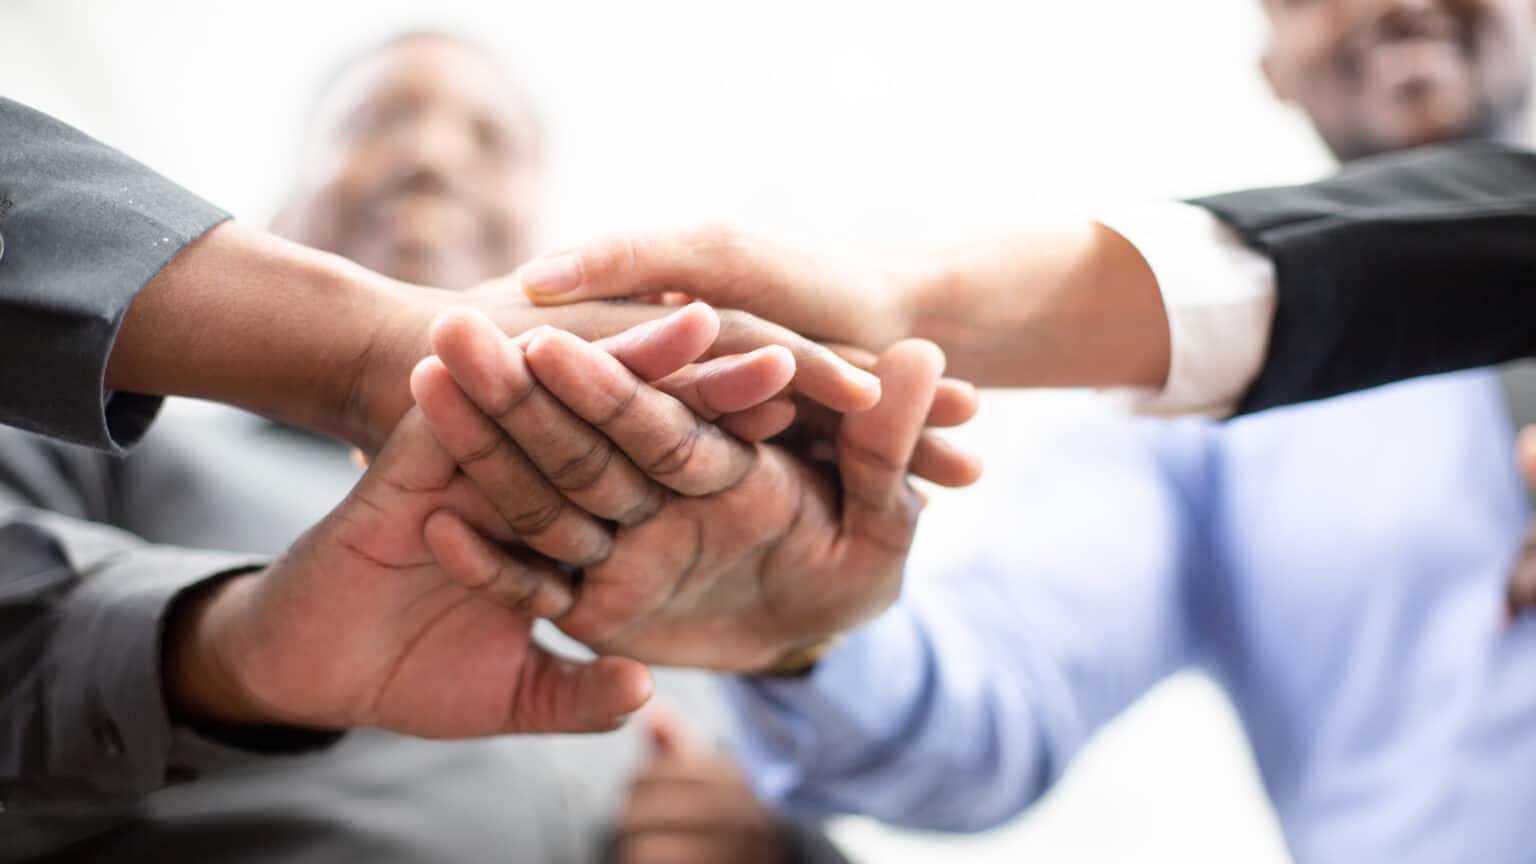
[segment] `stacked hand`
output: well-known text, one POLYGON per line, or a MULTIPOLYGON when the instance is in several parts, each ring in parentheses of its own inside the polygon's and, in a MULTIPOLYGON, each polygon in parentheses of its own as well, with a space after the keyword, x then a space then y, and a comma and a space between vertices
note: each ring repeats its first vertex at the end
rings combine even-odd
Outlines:
MULTIPOLYGON (((610 728, 648 698, 649 676, 638 660, 751 670, 871 616, 895 595, 919 504, 905 476, 939 385, 942 357, 926 343, 905 343, 890 350, 875 367, 885 394, 874 409, 848 415, 836 430, 837 479, 823 475, 786 451, 723 434, 708 419, 715 418, 747 440, 773 436, 793 418, 780 396, 787 382, 805 378, 795 354, 775 347, 687 366, 718 342, 717 317, 694 306, 596 345, 555 330, 537 330, 512 340, 484 316, 463 312, 444 315, 431 332, 437 356, 419 365, 410 379, 419 406, 398 424, 352 495, 276 564, 189 597, 172 623, 168 645, 169 695, 183 717, 227 724, 289 724, 327 728, 376 725, 418 735, 459 737, 510 732, 610 728), (590 666, 558 660, 529 640, 534 617, 549 617, 606 656, 590 666), (550 559, 584 565, 581 583, 573 585, 550 559)), ((950 423, 969 415, 964 390, 934 413, 950 423)))
MULTIPOLYGON (((764 668, 792 650, 858 623, 894 600, 920 503, 906 476, 942 374, 943 356, 929 344, 912 340, 893 347, 877 364, 883 395, 875 409, 845 415, 835 436, 836 482, 780 447, 742 442, 721 434, 671 397, 649 389, 620 363, 571 335, 552 330, 535 333, 521 353, 538 386, 503 365, 518 347, 487 321, 451 316, 437 332, 437 356, 418 368, 413 384, 424 415, 465 472, 497 507, 513 517, 523 505, 525 483, 505 484, 533 464, 553 480, 583 476, 565 489, 587 512, 616 521, 609 548, 592 539, 577 548, 541 548, 566 560, 589 560, 575 604, 556 621, 568 634, 600 651, 647 661, 734 670, 764 668), (546 430, 589 423, 590 432, 557 440, 546 430), (728 481, 713 489, 699 477, 728 481), (528 411, 528 403, 543 400, 548 407, 528 411)), ((480 543, 474 559, 440 561, 465 578, 512 559, 489 543, 480 543)), ((603 536, 595 523, 583 526, 572 516, 571 533, 588 539, 603 536)), ((475 537, 467 524, 453 519, 453 535, 471 546, 475 537)))

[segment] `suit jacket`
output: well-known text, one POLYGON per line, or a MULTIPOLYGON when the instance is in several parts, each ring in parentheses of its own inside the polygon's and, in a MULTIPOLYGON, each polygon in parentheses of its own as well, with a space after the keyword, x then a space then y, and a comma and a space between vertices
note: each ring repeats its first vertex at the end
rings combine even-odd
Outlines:
MULTIPOLYGON (((338 445, 233 412, 166 422, 126 461, 0 427, 0 860, 131 861, 583 861, 592 859, 640 748, 635 736, 515 737, 448 745, 362 730, 344 737, 283 732, 233 747, 170 724, 161 694, 159 637, 168 611, 184 588, 261 564, 324 514, 356 477, 338 445)), ((185 246, 228 215, 87 136, 14 102, 0 101, 0 422, 118 454, 143 437, 162 400, 102 390, 106 363, 124 313, 140 288, 185 246)), ((700 683, 663 675, 660 685, 697 717, 710 715, 712 700, 700 683)))
MULTIPOLYGON (((71 611, 82 591, 134 596, 135 584, 179 586, 265 558, 289 545, 349 491, 359 473, 339 443, 218 406, 171 399, 164 416, 126 459, 0 429, 0 502, 0 580, 0 677, 19 697, 0 702, 0 727, 7 741, 29 742, 3 756, 22 758, 19 781, 8 772, 10 811, 0 815, 0 861, 219 862, 442 861, 591 862, 598 858, 646 746, 638 728, 600 736, 512 736, 468 742, 422 741, 375 730, 274 741, 264 752, 238 749, 170 725, 159 693, 156 613, 135 617, 98 609, 104 629, 82 630, 71 611), (89 704, 96 694, 108 694, 113 706, 104 717, 89 704), (234 552, 189 552, 191 546, 212 546, 234 552)), ((708 675, 662 670, 660 691, 708 735, 722 736, 728 718, 708 675)), ((812 831, 786 825, 808 861, 837 861, 812 831)), ((140 592, 148 611, 161 609, 155 588, 140 592)))
POLYGON ((1398 379, 1492 364, 1526 356, 1536 351, 1536 153, 1495 143, 1461 142, 1395 153, 1354 162, 1329 179, 1307 185, 1246 191, 1194 200, 1234 227, 1248 244, 1272 258, 1277 272, 1277 307, 1265 366, 1239 406, 1239 413, 1343 393, 1398 379))
POLYGON ((107 360, 126 309, 142 287, 186 245, 229 215, 116 151, 59 122, 12 101, 0 97, 0 235, 5 249, 0 257, 0 422, 110 451, 136 442, 152 418, 160 400, 131 394, 108 394, 103 390, 107 360))

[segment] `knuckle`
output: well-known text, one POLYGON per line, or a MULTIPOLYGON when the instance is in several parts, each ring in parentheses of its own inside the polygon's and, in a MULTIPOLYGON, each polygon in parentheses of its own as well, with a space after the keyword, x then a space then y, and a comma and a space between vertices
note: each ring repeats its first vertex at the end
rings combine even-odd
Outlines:
POLYGON ((661 511, 668 499, 666 491, 657 484, 646 482, 642 500, 628 510, 618 516, 615 521, 622 525, 631 527, 648 521, 661 511))
POLYGON ((537 392, 539 385, 531 376, 527 376, 526 380, 507 393, 505 401, 498 406, 491 409, 489 413, 499 422, 504 420, 520 408, 537 392))
POLYGON ((610 464, 614 454, 614 446, 606 439, 598 438, 585 452, 568 460, 551 471, 548 478, 555 487, 564 492, 573 492, 585 490, 595 485, 599 481, 610 464))
POLYGON ((508 525, 519 535, 532 536, 540 534, 552 527, 559 519, 565 508, 565 499, 557 497, 529 509, 509 514, 507 518, 508 525))
POLYGON ((876 449, 860 443, 845 439, 841 443, 842 452, 845 457, 887 475, 904 473, 907 466, 895 460, 876 449))
POLYGON ((605 389, 606 393, 612 404, 598 416, 593 418, 593 423, 600 428, 606 428, 625 416, 633 406, 641 394, 642 384, 639 379, 630 377, 626 383, 605 389))
POLYGON ((536 579, 527 578, 501 562, 493 579, 492 585, 502 585, 505 599, 504 605, 511 610, 525 613, 532 612, 535 608, 540 586, 536 579))
POLYGON ((579 550, 572 553, 569 557, 568 563, 579 568, 595 567, 604 563, 612 555, 614 544, 613 538, 606 531, 598 531, 593 537, 584 542, 578 542, 579 550))
POLYGON ((654 476, 663 476, 680 472, 688 466, 695 454, 703 426, 697 417, 693 417, 688 427, 674 444, 663 452, 646 467, 646 472, 654 476))
POLYGON ((471 447, 466 451, 454 454, 455 462, 464 467, 469 467, 490 459, 497 455, 506 444, 506 439, 499 436, 493 436, 483 444, 471 447))

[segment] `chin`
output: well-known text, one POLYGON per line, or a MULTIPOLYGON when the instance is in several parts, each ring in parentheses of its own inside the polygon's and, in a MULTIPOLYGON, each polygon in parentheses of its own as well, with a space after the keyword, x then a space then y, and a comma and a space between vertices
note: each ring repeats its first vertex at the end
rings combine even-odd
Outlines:
POLYGON ((1396 116, 1389 115, 1384 122, 1378 125, 1378 138, 1383 150, 1408 148, 1446 141, 1478 137, 1482 134, 1472 105, 1465 100, 1431 96, 1427 96, 1428 104, 1415 105, 1411 111, 1395 112, 1396 116))

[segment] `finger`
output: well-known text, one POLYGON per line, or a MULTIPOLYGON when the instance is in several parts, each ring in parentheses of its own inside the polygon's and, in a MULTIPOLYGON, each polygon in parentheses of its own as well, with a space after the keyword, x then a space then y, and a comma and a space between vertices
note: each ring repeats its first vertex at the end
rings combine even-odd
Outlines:
POLYGON ((457 470, 455 460, 438 441, 424 412, 413 409, 402 418, 360 481, 358 491, 364 493, 378 486, 384 486, 413 491, 436 490, 446 487, 457 470))
POLYGON ((1536 558, 1527 551, 1516 565, 1512 573, 1507 587, 1506 600, 1508 618, 1514 618, 1536 607, 1536 558))
POLYGON ((574 592, 554 562, 518 557, 487 541, 457 514, 444 510, 431 514, 424 525, 425 540, 440 568, 457 583, 487 601, 533 618, 554 618, 564 614, 575 602, 574 592))
POLYGON ((914 450, 908 470, 912 475, 946 487, 961 488, 974 484, 981 476, 982 466, 978 457, 931 433, 925 432, 920 438, 914 450))
MULTIPOLYGON (((480 449, 468 453, 492 452, 493 464, 529 462, 557 494, 592 515, 630 525, 648 518, 662 505, 662 490, 613 447, 611 439, 569 410, 534 378, 522 351, 512 346, 487 318, 467 309, 441 314, 431 327, 433 346, 447 370, 477 411, 491 419, 498 439, 477 438, 480 449), (520 454, 521 460, 511 458, 508 454, 520 454)), ((577 339, 586 348, 574 373, 585 381, 618 365, 618 361, 577 339), (604 365, 594 366, 592 360, 600 359, 604 365)), ((541 496, 539 504, 556 507, 541 496)))
POLYGON ((508 525, 530 547, 554 559, 572 563, 588 563, 606 558, 613 541, 607 530, 585 511, 571 506, 518 447, 468 397, 438 357, 428 357, 417 365, 411 376, 411 391, 437 440, 459 468, 475 484, 508 525))
MULTIPOLYGON (((521 267, 514 278, 532 302, 546 306, 603 298, 630 297, 679 290, 722 306, 802 310, 811 321, 824 310, 844 314, 845 309, 821 310, 829 302, 814 289, 814 279, 786 277, 780 260, 770 266, 743 256, 743 249, 730 232, 709 229, 672 234, 634 235, 607 238, 580 248, 538 258, 521 267), (753 278, 738 278, 747 271, 753 278)), ((794 352, 797 364, 796 389, 836 410, 862 410, 878 400, 878 382, 796 332, 741 312, 722 314, 722 336, 728 343, 715 353, 740 353, 769 344, 781 344, 794 352)))
POLYGON ((896 344, 884 354, 877 367, 885 390, 880 404, 869 411, 847 415, 842 422, 837 443, 839 472, 844 492, 844 527, 851 533, 864 536, 892 550, 907 548, 915 519, 907 480, 908 466, 923 429, 944 364, 943 353, 931 343, 921 340, 908 340, 896 344))
POLYGON ((725 232, 705 229, 693 231, 614 235, 571 249, 535 258, 518 269, 514 278, 529 300, 537 304, 558 305, 587 300, 683 293, 725 305, 738 306, 750 297, 741 281, 730 278, 741 267, 725 232))
POLYGON ((1511 570, 1506 588, 1506 619, 1512 620, 1536 606, 1536 516, 1527 522, 1525 535, 1511 570))
MULTIPOLYGON (((947 428, 961 425, 973 419, 979 407, 978 393, 974 385, 961 379, 945 377, 940 380, 933 407, 925 424, 930 427, 947 428)), ((874 370, 879 359, 879 355, 858 347, 829 342, 826 347, 851 364, 865 370, 874 370)))
POLYGON ((767 441, 785 432, 794 422, 797 412, 794 402, 787 398, 776 398, 759 406, 719 418, 716 422, 719 427, 745 441, 754 442, 767 441))
POLYGON ((926 425, 930 427, 949 428, 962 425, 973 419, 980 407, 976 388, 971 383, 958 379, 945 377, 941 379, 936 391, 933 405, 926 419, 926 425))
POLYGON ((525 351, 528 365, 545 389, 578 417, 602 431, 646 475, 682 494, 693 496, 711 494, 735 485, 754 464, 756 450, 722 433, 715 425, 703 421, 683 403, 643 383, 612 356, 568 333, 548 329, 534 338, 525 351))
POLYGON ((610 731, 619 727, 650 698, 654 689, 651 673, 643 664, 626 658, 602 657, 591 663, 582 663, 557 657, 535 643, 530 646, 527 660, 512 698, 506 731, 510 733, 578 733, 610 731))
POLYGON ((807 397, 836 411, 866 410, 879 400, 880 384, 877 377, 845 361, 828 348, 785 327, 737 310, 718 311, 722 330, 709 355, 742 354, 766 345, 778 345, 788 349, 793 355, 796 366, 793 382, 796 390, 807 397))
POLYGON ((768 346, 746 354, 726 357, 687 366, 655 382, 655 387, 681 401, 703 419, 714 420, 722 415, 742 412, 758 406, 778 396, 791 382, 795 369, 793 354, 779 346, 768 346))
POLYGON ((718 338, 720 321, 714 310, 702 303, 693 303, 665 317, 637 325, 621 333, 593 342, 600 349, 611 354, 643 380, 654 381, 677 371, 702 356, 718 338))

